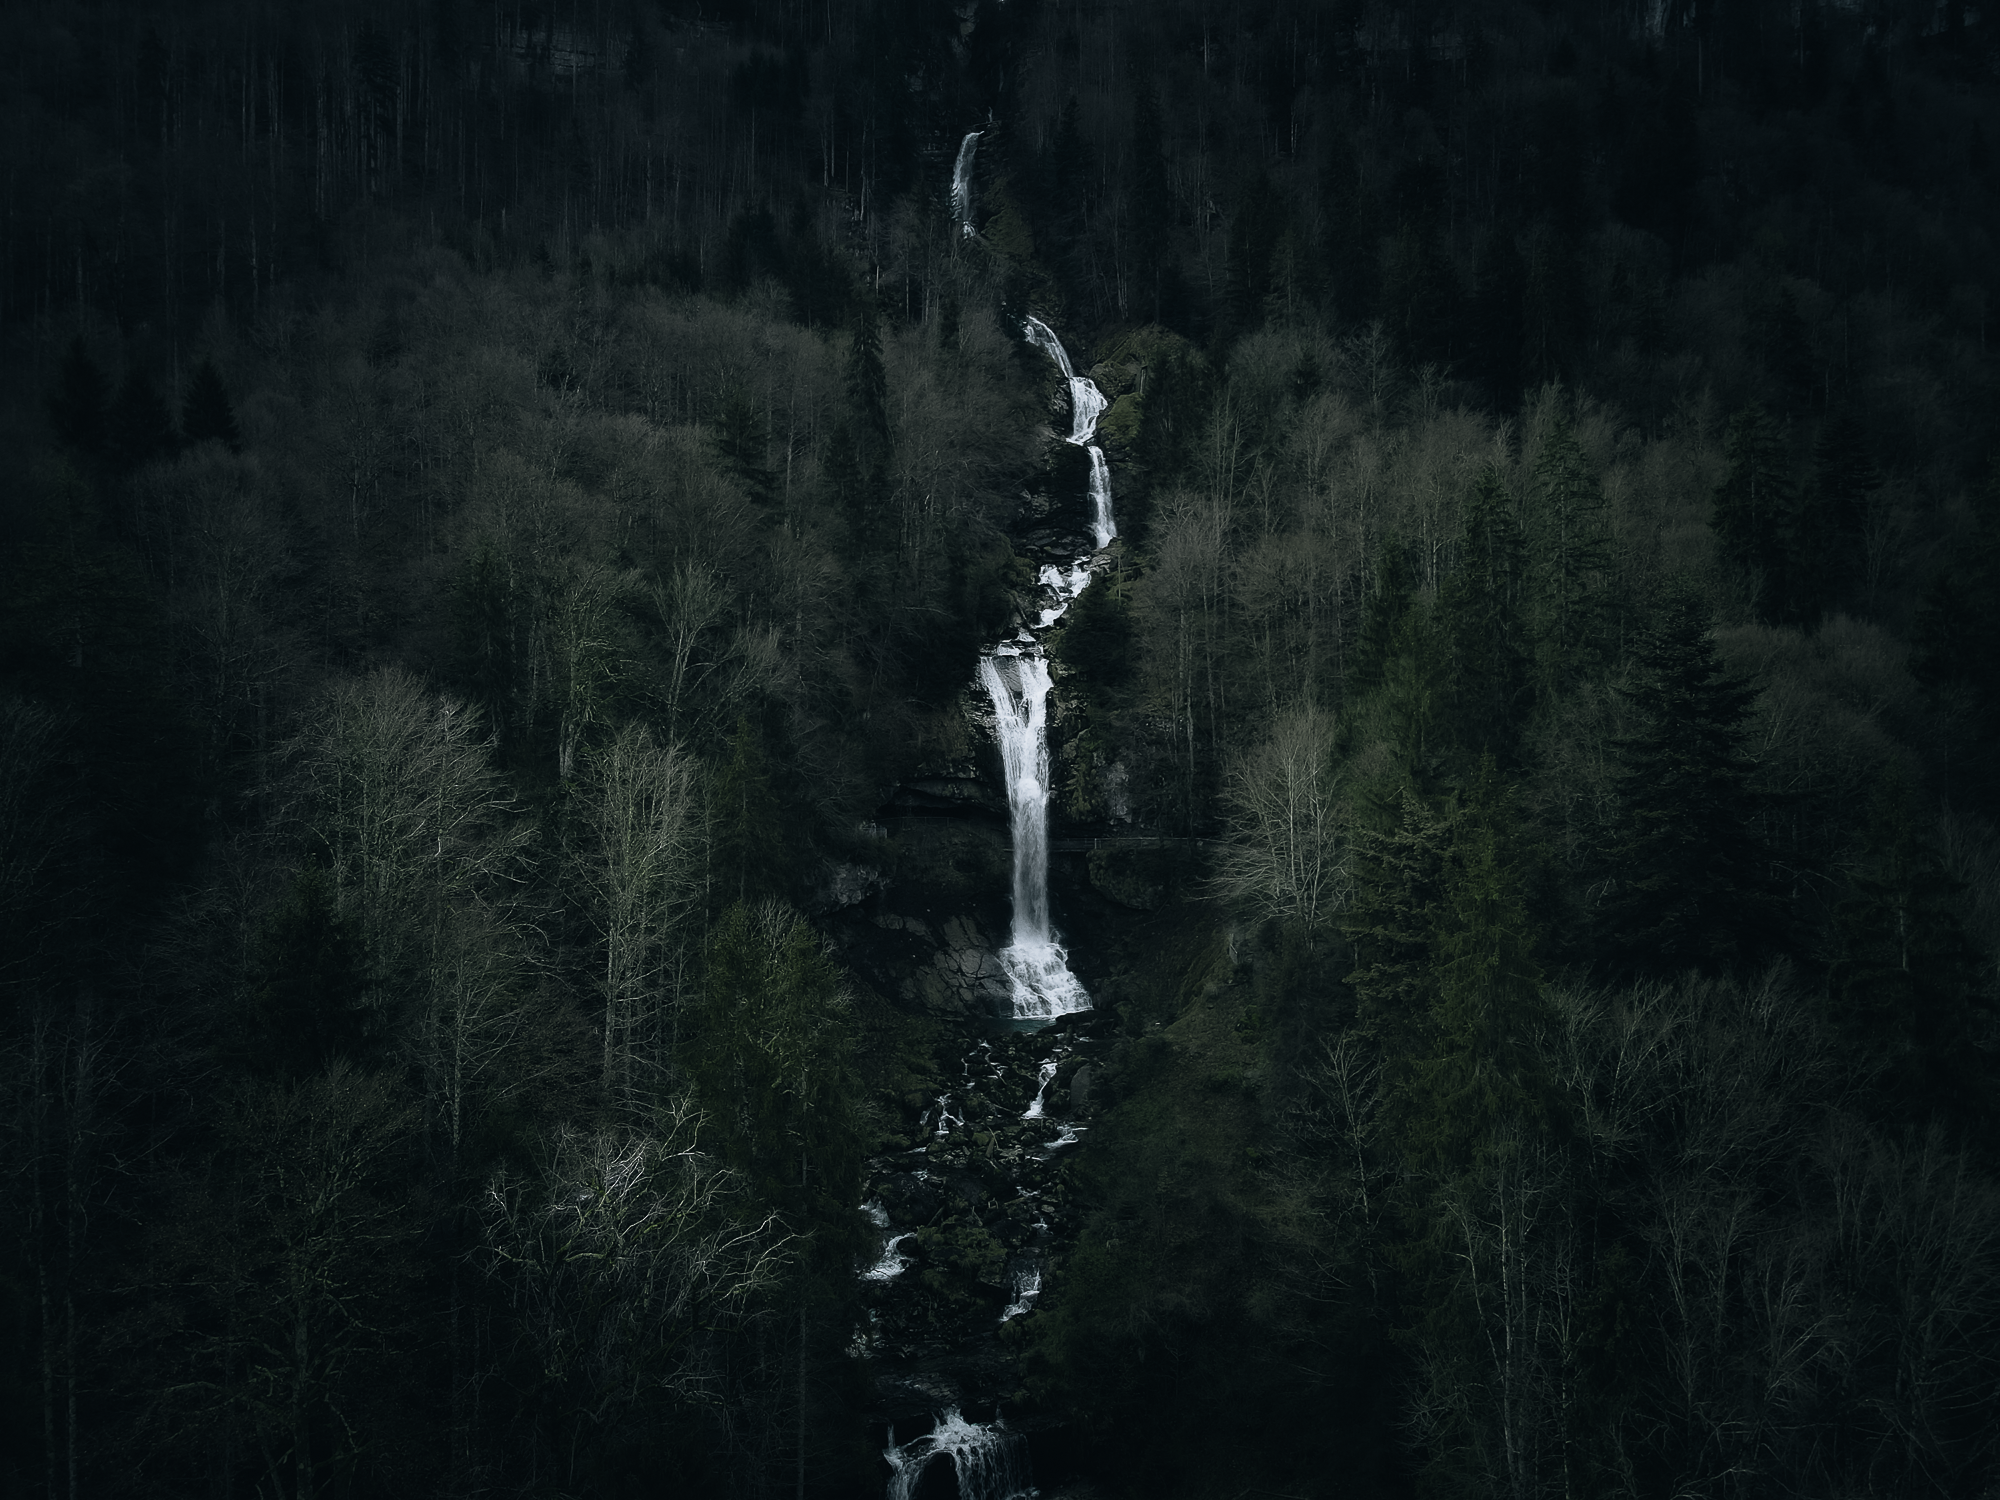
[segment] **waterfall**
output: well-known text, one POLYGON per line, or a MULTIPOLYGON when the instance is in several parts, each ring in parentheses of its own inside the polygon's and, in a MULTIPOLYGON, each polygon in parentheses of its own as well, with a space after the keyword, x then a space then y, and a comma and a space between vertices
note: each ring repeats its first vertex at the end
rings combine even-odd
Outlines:
MULTIPOLYGON (((1010 984, 1015 1019, 1049 1018, 1090 1008, 1090 996, 1067 967, 1067 957, 1050 923, 1047 882, 1050 773, 1046 729, 1046 703, 1051 684, 1050 667, 1038 639, 1025 629, 985 653, 979 665, 980 678, 993 706, 1004 771, 1012 837, 1013 920, 1010 945, 999 955, 1010 984)), ((1100 447, 1090 442, 1107 401, 1090 378, 1077 376, 1059 339, 1040 319, 1030 316, 1023 325, 1026 338, 1054 360, 1068 384, 1071 406, 1070 444, 1085 448, 1090 461, 1091 536, 1095 555, 1115 538, 1108 465, 1100 447)), ((1048 602, 1038 609, 1035 630, 1052 626, 1090 581, 1092 555, 1073 559, 1067 568, 1045 563, 1038 574, 1043 596, 1048 602)), ((961 168, 967 161, 972 135, 960 152, 961 168)))
POLYGON ((893 1429, 884 1456, 892 1470, 887 1500, 911 1500, 926 1466, 942 1455, 950 1456, 961 1500, 1011 1500, 1032 1494, 1025 1438, 1008 1430, 1000 1420, 987 1427, 965 1421, 956 1406, 941 1412, 933 1431, 900 1447, 894 1442, 893 1429))
POLYGON ((981 132, 973 131, 966 134, 958 151, 954 169, 951 192, 951 203, 954 220, 960 223, 965 236, 973 236, 971 193, 971 172, 974 155, 981 132))

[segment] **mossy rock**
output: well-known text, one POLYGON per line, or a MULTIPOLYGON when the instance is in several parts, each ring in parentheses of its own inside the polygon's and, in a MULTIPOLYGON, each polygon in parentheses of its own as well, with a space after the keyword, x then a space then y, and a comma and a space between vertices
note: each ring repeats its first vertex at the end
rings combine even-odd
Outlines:
POLYGON ((1155 911, 1165 900, 1168 892, 1167 863, 1162 851, 1144 850, 1117 850, 1100 848, 1091 852, 1088 858, 1088 871, 1091 884, 1098 892, 1119 905, 1138 911, 1155 911))
POLYGON ((1131 448, 1137 441, 1143 416, 1142 398, 1134 391, 1117 397, 1099 419, 1097 429, 1100 437, 1123 448, 1131 448))

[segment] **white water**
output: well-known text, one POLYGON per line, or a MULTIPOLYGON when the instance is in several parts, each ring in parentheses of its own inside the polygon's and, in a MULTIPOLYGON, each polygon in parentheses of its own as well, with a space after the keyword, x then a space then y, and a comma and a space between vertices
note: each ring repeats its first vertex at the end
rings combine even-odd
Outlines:
POLYGON ((963 138, 955 163, 951 193, 953 218, 962 225, 963 235, 973 236, 971 193, 971 172, 974 155, 981 132, 972 130, 963 138))
POLYGON ((1039 1119, 1044 1117, 1044 1104, 1046 1092, 1059 1066, 1055 1059, 1044 1060, 1039 1066, 1038 1075, 1038 1088, 1034 1099, 1022 1116, 1023 1120, 1039 1119))
POLYGON ((892 1470, 887 1500, 910 1500, 925 1468, 941 1456, 949 1456, 954 1467, 960 1500, 1011 1500, 1034 1493, 1030 1480, 1025 1438, 1007 1430, 1000 1420, 987 1427, 965 1421, 955 1406, 942 1412, 933 1431, 902 1446, 895 1444, 893 1430, 884 1456, 892 1470))
POLYGON ((1013 1279, 1013 1298, 999 1319, 1003 1323, 1029 1312, 1041 1289, 1041 1274, 1039 1265, 1031 1265, 1016 1270, 1013 1279))
MULTIPOLYGON (((1011 942, 999 955, 1010 982, 1013 1017, 1020 1019, 1049 1018, 1090 1008, 1090 996, 1067 967, 1067 957, 1050 923, 1047 891, 1049 760, 1046 732, 1046 706, 1051 680, 1047 658, 1031 631, 1023 630, 981 657, 980 676, 994 709, 1005 775, 1013 845, 1011 942)), ((1108 467, 1101 448, 1089 441, 1108 402, 1089 378, 1077 376, 1059 339, 1039 318, 1026 318, 1024 336, 1055 361, 1069 385, 1072 419, 1068 442, 1085 448, 1090 460, 1092 555, 1073 559, 1067 568, 1045 563, 1038 574, 1045 603, 1037 611, 1036 630, 1050 627, 1090 582, 1092 558, 1116 537, 1108 467)), ((964 167, 974 136, 969 136, 959 155, 964 167)))
POLYGON ((909 1258, 900 1253, 897 1247, 902 1243, 916 1237, 915 1232, 908 1232, 890 1236, 881 1256, 875 1264, 862 1273, 862 1279, 879 1282, 891 1280, 902 1272, 909 1263, 909 1258))

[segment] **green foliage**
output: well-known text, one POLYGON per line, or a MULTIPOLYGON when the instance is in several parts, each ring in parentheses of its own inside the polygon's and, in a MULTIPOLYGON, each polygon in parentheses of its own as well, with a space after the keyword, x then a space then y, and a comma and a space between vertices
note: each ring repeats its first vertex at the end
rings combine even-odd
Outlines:
POLYGON ((1532 701, 1531 680, 1532 645, 1526 620, 1527 566, 1523 535, 1497 471, 1489 465, 1480 475, 1467 502, 1459 560, 1441 589, 1438 609, 1454 662, 1453 716, 1456 739, 1469 750, 1492 756, 1502 766, 1512 765, 1532 701))
POLYGON ((1542 675, 1551 689, 1559 692, 1598 660, 1607 604, 1606 589, 1608 558, 1603 495, 1567 413, 1558 406, 1536 461, 1530 492, 1527 533, 1532 569, 1533 605, 1542 675))
POLYGON ((789 845, 772 767, 760 735, 747 718, 739 718, 725 757, 712 768, 708 781, 711 836, 711 891, 717 904, 740 903, 784 893, 791 884, 789 845))
POLYGON ((1787 591, 1786 532, 1795 502, 1782 429, 1762 404, 1751 404, 1732 417, 1725 446, 1729 474, 1716 492, 1712 524, 1724 558, 1750 575, 1755 582, 1759 613, 1768 619, 1781 615, 1787 591))
POLYGON ((820 1253, 851 1247, 864 1135, 856 1097, 852 1005, 843 977, 826 953, 824 941, 799 915, 772 902, 754 906, 738 901, 716 919, 704 951, 698 1001, 684 1036, 683 1053, 722 1157, 748 1178, 763 1199, 784 1212, 801 1232, 811 1230, 821 1238, 820 1253))
POLYGON ((1623 695, 1637 723, 1616 742, 1618 825, 1603 865, 1608 887, 1599 912, 1609 951, 1618 967, 1644 972, 1671 972, 1690 967, 1712 970, 1748 962, 1785 946, 1780 916, 1769 894, 1769 858, 1756 832, 1761 807, 1741 744, 1755 691, 1725 674, 1718 657, 1705 604, 1693 589, 1683 584, 1670 592, 1640 647, 1623 695))

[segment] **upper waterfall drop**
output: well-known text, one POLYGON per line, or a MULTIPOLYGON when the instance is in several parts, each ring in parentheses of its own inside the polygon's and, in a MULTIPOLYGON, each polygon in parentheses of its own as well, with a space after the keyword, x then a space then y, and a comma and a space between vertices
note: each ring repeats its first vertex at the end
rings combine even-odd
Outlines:
POLYGON ((1093 561, 1117 534, 1112 512, 1109 469, 1101 448, 1090 441, 1108 402, 1090 378, 1077 375, 1061 342, 1044 321, 1031 315, 1025 320, 1024 335, 1055 362, 1069 385, 1072 427, 1065 441, 1085 448, 1090 458, 1091 553, 1073 558, 1067 568, 1045 562, 1039 572, 1042 601, 1032 626, 1020 628, 981 657, 980 680, 992 705, 1005 774, 1012 843, 1013 918, 1010 944, 998 955, 1009 980, 1012 1016, 1017 1020, 1043 1020, 1091 1008, 1090 995, 1068 967, 1066 953, 1051 922, 1048 897, 1048 809, 1051 779, 1047 735, 1047 701, 1052 685, 1051 667, 1036 633, 1053 625, 1090 582, 1093 561))
POLYGON ((951 189, 951 204, 954 220, 960 224, 964 235, 973 236, 971 192, 971 170, 977 144, 982 132, 975 130, 966 134, 957 153, 951 189))

